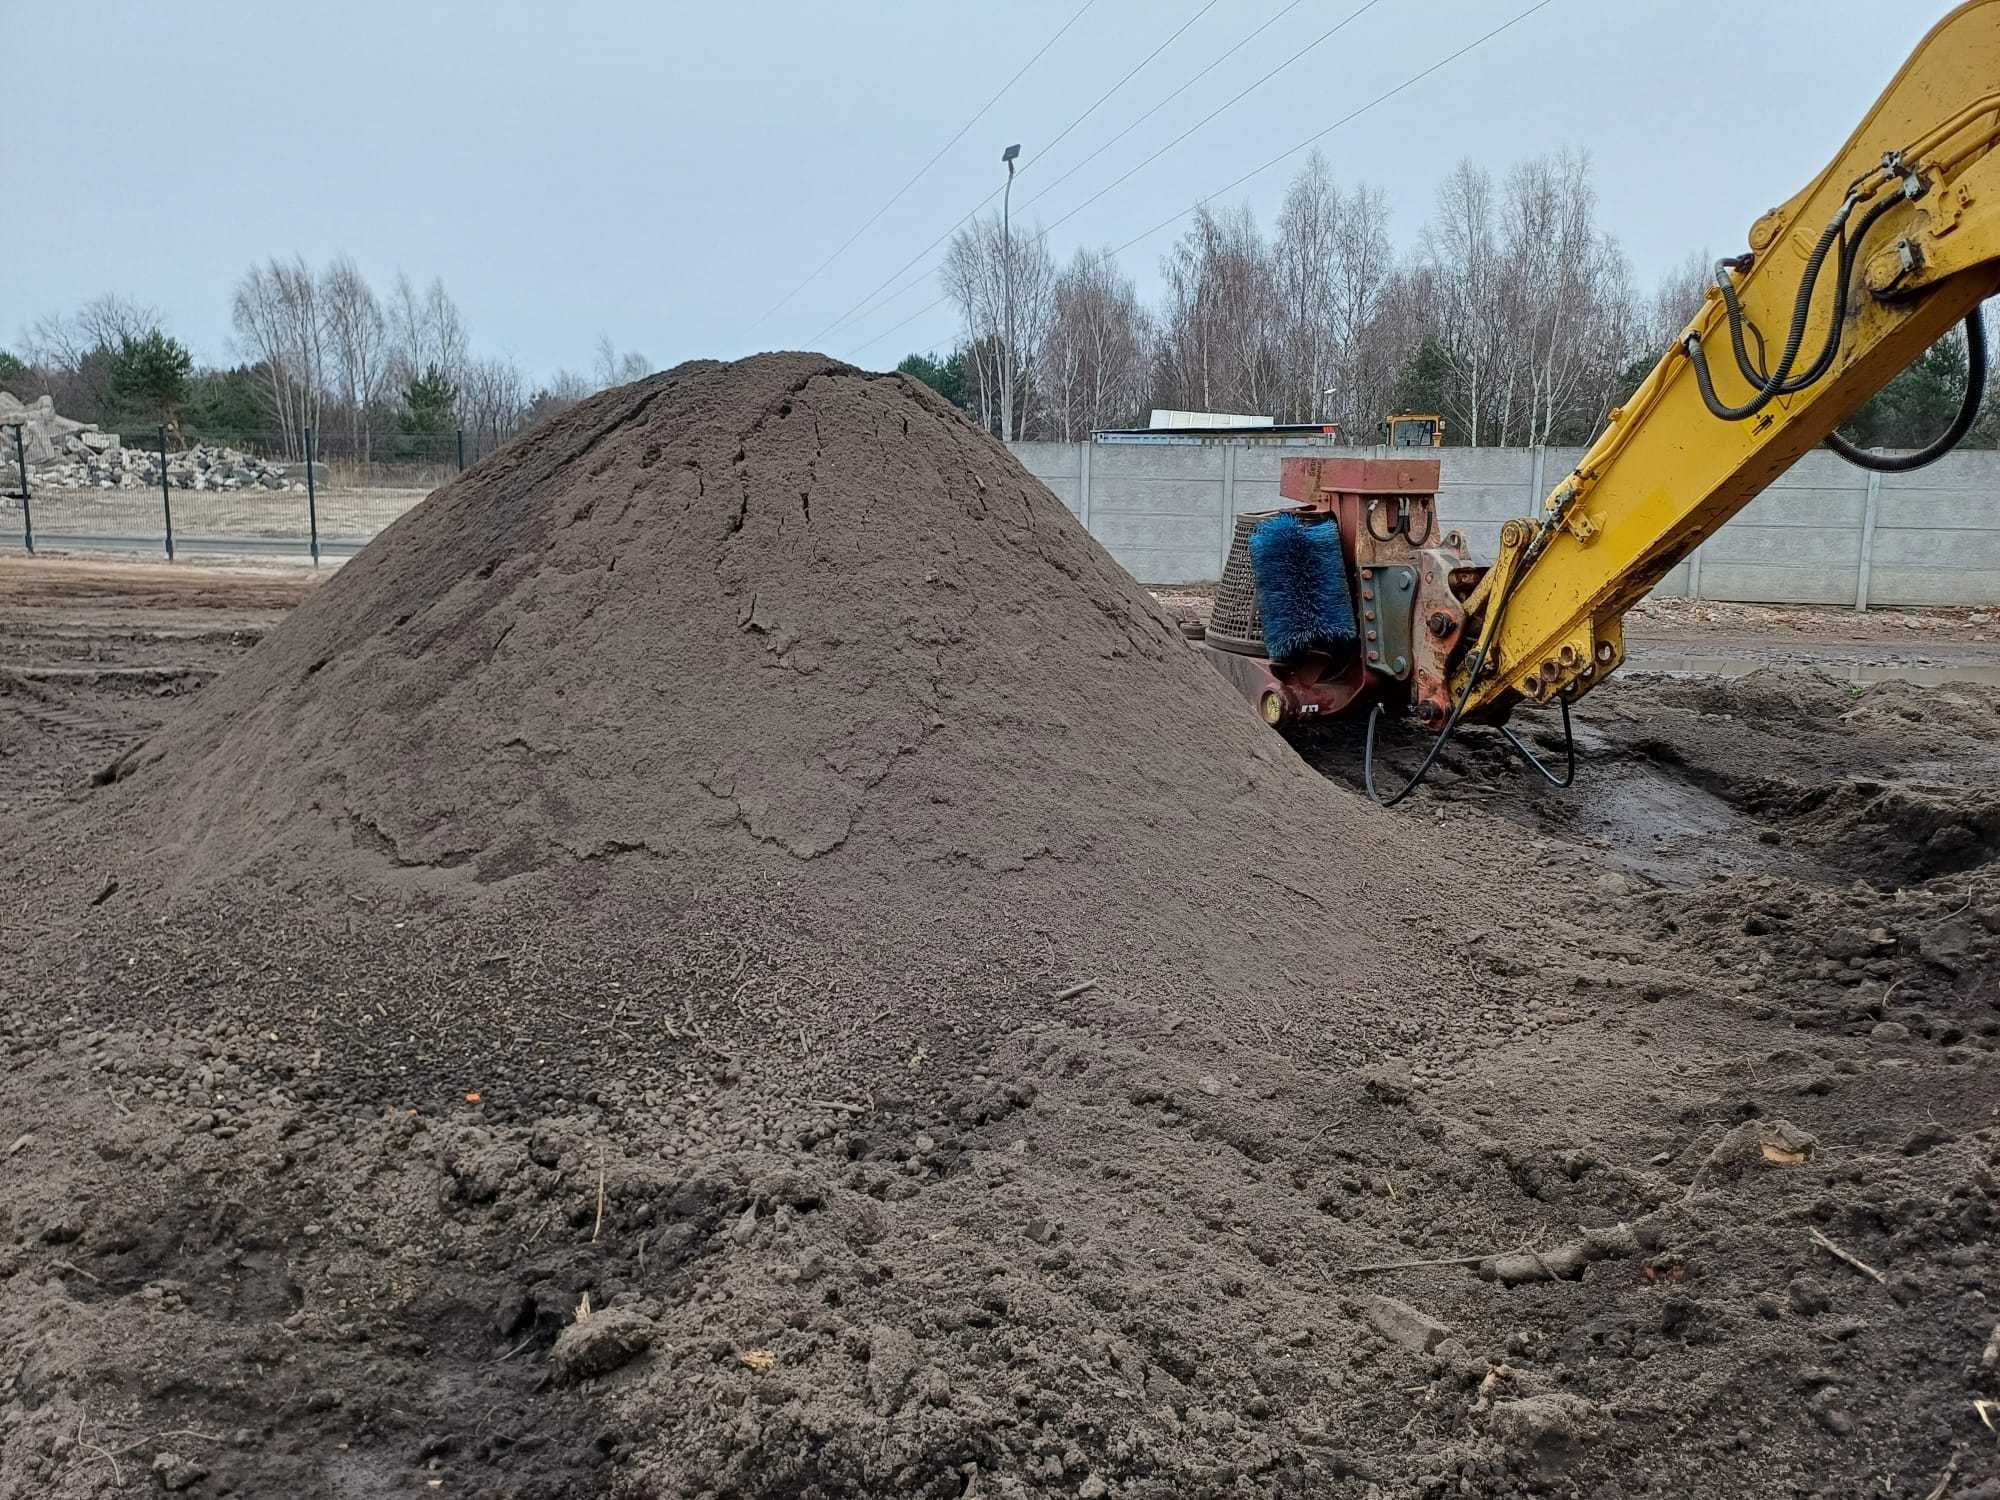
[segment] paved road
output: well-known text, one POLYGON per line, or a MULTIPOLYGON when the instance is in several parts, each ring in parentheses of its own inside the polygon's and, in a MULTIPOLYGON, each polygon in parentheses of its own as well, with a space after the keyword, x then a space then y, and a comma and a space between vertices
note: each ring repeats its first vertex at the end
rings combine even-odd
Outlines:
MULTIPOLYGON (((175 537, 175 556, 236 556, 309 558, 308 540, 301 538, 243 537, 230 538, 175 537)), ((155 554, 165 557, 164 540, 152 538, 42 532, 38 528, 35 538, 37 549, 51 551, 84 551, 155 554)), ((367 538, 321 538, 320 556, 344 558, 353 556, 367 544, 367 538)))

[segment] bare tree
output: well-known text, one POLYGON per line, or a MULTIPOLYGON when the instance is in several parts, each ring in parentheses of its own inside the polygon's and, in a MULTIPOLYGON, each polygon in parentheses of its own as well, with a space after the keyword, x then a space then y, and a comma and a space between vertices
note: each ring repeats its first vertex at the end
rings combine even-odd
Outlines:
POLYGON ((524 428, 531 427, 580 403, 597 389, 587 377, 566 368, 557 370, 553 377, 530 396, 522 413, 520 425, 524 428))
POLYGON ((1694 317, 1714 283, 1715 257, 1706 248, 1690 254, 1680 263, 1662 275, 1643 314, 1641 335, 1648 350, 1662 355, 1694 317))
POLYGON ((1614 240, 1599 231, 1588 155, 1566 152, 1518 164, 1508 175, 1503 223, 1507 323, 1506 380, 1500 424, 1500 439, 1535 446, 1555 441, 1581 441, 1594 431, 1610 403, 1637 336, 1638 320, 1628 264, 1614 240))
POLYGON ((601 333, 593 350, 593 370, 597 383, 596 389, 606 389, 641 379, 650 372, 649 362, 639 351, 627 350, 621 355, 609 335, 601 333))
POLYGON ((1195 222, 1162 264, 1168 288, 1158 344, 1157 392, 1174 407, 1209 411, 1232 410, 1264 415, 1278 394, 1278 285, 1268 248, 1246 204, 1233 213, 1218 215, 1204 205, 1196 209, 1195 222))
POLYGON ((340 404, 347 425, 351 455, 366 464, 371 455, 371 410, 381 398, 389 375, 388 325, 373 291, 353 260, 343 253, 330 262, 321 277, 320 299, 324 312, 327 345, 340 404))
POLYGON ((474 452, 489 452, 521 429, 528 405, 523 375, 511 358, 473 359, 466 364, 458 388, 458 415, 462 428, 472 436, 474 452))
POLYGON ((27 329, 24 344, 28 362, 36 368, 60 411, 72 416, 93 421, 109 420, 113 412, 114 398, 111 381, 111 357, 125 340, 140 337, 160 324, 159 311, 109 292, 86 303, 73 314, 45 314, 27 329))
POLYGON ((461 313, 439 277, 434 277, 420 297, 406 273, 399 271, 388 302, 387 319, 395 352, 394 380, 400 385, 433 365, 453 383, 458 384, 468 358, 468 340, 461 313))
POLYGON ((1596 313, 1601 271, 1593 220, 1595 200, 1586 157, 1566 154, 1519 163, 1508 174, 1503 209, 1503 302, 1508 346, 1499 427, 1501 441, 1517 439, 1533 447, 1547 442, 1560 412, 1565 411, 1594 369, 1588 348, 1588 321, 1596 313), (1526 404, 1520 420, 1515 419, 1517 398, 1526 404))
POLYGON ((272 257, 264 266, 253 266, 239 281, 232 302, 232 323, 244 356, 262 369, 268 400, 287 455, 300 456, 305 428, 317 427, 326 383, 326 317, 317 278, 300 255, 287 262, 272 257))
POLYGON ((973 367, 982 423, 1010 441, 1021 436, 1035 392, 1027 388, 1016 389, 1013 381, 1036 370, 1041 345, 1051 325, 1056 274, 1043 231, 1023 228, 1004 234, 1001 217, 997 215, 975 219, 952 237, 941 272, 945 290, 957 306, 973 367), (1010 359, 1007 340, 1010 328, 1013 340, 1010 359))
POLYGON ((1493 187, 1490 175, 1467 158, 1460 161, 1439 190, 1435 215, 1423 234, 1423 253, 1437 302, 1437 335, 1453 374, 1447 413, 1455 431, 1474 447, 1491 437, 1493 397, 1504 327, 1500 262, 1493 187))
POLYGON ((1336 355, 1333 323, 1336 264, 1345 206, 1322 155, 1315 149, 1289 187, 1280 211, 1271 269, 1275 282, 1278 352, 1278 415, 1289 421, 1322 421, 1332 388, 1336 355))
POLYGON ((1034 383, 1039 395, 1037 431, 1064 442, 1086 439, 1094 430, 1135 421, 1145 404, 1151 338, 1150 321, 1130 281, 1118 269, 1109 252, 1095 253, 1079 249, 1053 286, 1048 330, 1040 345, 1034 383))
POLYGON ((1396 260, 1388 229, 1390 206, 1382 190, 1361 184, 1347 195, 1335 226, 1330 322, 1333 347, 1332 399, 1324 413, 1338 421, 1351 436, 1371 431, 1387 414, 1396 371, 1420 331, 1416 326, 1400 327, 1384 318, 1396 260))
POLYGON ((1596 224, 1596 198, 1587 155, 1566 152, 1516 164, 1498 193, 1486 172, 1464 160, 1440 190, 1436 212, 1425 232, 1422 266, 1438 299, 1432 333, 1450 368, 1443 399, 1456 437, 1474 444, 1494 442, 1534 445, 1588 439, 1614 398, 1641 324, 1623 252, 1596 224))

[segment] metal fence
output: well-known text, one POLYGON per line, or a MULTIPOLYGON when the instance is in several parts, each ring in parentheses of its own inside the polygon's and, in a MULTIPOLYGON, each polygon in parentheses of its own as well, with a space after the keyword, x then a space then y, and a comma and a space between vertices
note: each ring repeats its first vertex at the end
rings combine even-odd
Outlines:
POLYGON ((320 559, 349 556, 433 489, 499 445, 499 439, 464 431, 355 435, 313 429, 243 433, 213 441, 164 429, 67 436, 53 462, 30 464, 21 426, 0 429, 0 544, 55 551, 161 552, 168 560, 205 555, 320 559))

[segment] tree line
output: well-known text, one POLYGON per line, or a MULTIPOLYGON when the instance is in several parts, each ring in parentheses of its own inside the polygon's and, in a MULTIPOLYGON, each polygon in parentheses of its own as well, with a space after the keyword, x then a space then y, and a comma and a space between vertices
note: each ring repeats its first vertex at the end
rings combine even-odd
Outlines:
MULTIPOLYGON (((909 356, 901 365, 1006 437, 1077 441, 1100 429, 1144 425, 1150 408, 1255 413, 1288 422, 1337 424, 1348 441, 1371 442, 1392 411, 1439 412, 1450 444, 1583 444, 1650 368, 1708 293, 1712 257, 1695 252, 1642 294, 1616 236, 1602 225, 1588 156, 1564 152, 1520 162, 1501 174, 1462 160, 1435 190, 1430 215, 1411 244, 1394 243, 1388 193, 1370 184, 1341 185, 1316 152, 1293 179, 1268 229, 1248 208, 1201 205, 1161 261, 1159 295, 1144 300, 1112 251, 1077 248, 1060 266, 1044 230, 978 217, 952 237, 940 275, 960 325, 952 348, 909 356)), ((0 387, 27 399, 48 392, 61 413, 111 429, 168 427, 174 441, 221 441, 298 457, 308 427, 321 453, 364 461, 444 458, 459 431, 475 455, 601 389, 643 376, 649 362, 601 335, 586 367, 532 382, 510 356, 481 356, 441 277, 421 287, 400 271, 383 294, 344 253, 316 268, 297 254, 248 266, 231 294, 232 363, 200 367, 156 310, 112 293, 29 326, 19 356, 0 349, 0 387)), ((1853 441, 1879 447, 1918 447, 1945 426, 1957 405, 1968 361, 1956 334, 1923 356, 1841 429, 1853 441)), ((2000 401, 1990 399, 1970 442, 1992 445, 2000 435, 2000 401)))
POLYGON ((111 430, 167 428, 173 443, 218 442, 301 458, 308 428, 318 454, 368 463, 450 458, 462 433, 469 455, 488 451, 530 426, 602 389, 648 374, 647 359, 600 336, 588 367, 531 384, 512 357, 476 355, 462 312, 437 276, 421 289, 400 270, 385 295, 379 295, 352 258, 342 253, 317 269, 299 255, 252 264, 236 281, 231 300, 234 363, 200 367, 157 310, 110 292, 71 312, 43 315, 25 331, 21 355, 0 350, 0 387, 27 400, 48 393, 61 414, 111 430))
MULTIPOLYGON (((1296 174, 1268 231, 1248 208, 1201 206, 1160 263, 1160 295, 1148 306, 1112 252, 1078 248, 1059 266, 1044 231, 1025 225, 1006 235, 997 216, 974 220, 952 238, 939 277, 960 323, 951 349, 910 355, 902 364, 995 432, 1013 438, 1077 441, 1100 429, 1145 426, 1150 408, 1257 414, 1286 422, 1336 424, 1348 442, 1376 442, 1383 418, 1399 410, 1442 414, 1449 444, 1584 445, 1659 359, 1702 302, 1712 281, 1712 256, 1694 252, 1642 294, 1616 236, 1602 225, 1589 156, 1568 151, 1521 162, 1499 175, 1465 159, 1443 180, 1414 244, 1394 244, 1388 193, 1366 183, 1342 187, 1318 152, 1296 174)), ((1842 427, 1850 440, 1877 447, 1917 447, 1944 428, 1958 404, 1968 364, 1962 337, 1952 334, 1842 427)), ((1991 446, 2000 435, 2000 403, 1990 399, 1970 441, 1991 446)))

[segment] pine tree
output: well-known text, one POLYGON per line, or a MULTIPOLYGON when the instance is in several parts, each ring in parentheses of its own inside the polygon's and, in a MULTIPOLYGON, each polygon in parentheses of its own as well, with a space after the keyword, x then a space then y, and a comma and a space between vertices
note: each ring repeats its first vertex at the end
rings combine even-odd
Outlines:
POLYGON ((1392 410, 1396 413, 1434 413, 1443 410, 1446 386, 1451 374, 1449 357, 1435 336, 1427 336, 1411 354, 1398 374, 1392 395, 1392 410))
POLYGON ((899 372, 920 380, 950 403, 963 409, 969 409, 963 351, 955 351, 942 361, 931 354, 911 353, 896 367, 899 372))
POLYGON ((143 410, 145 414, 178 433, 180 409, 186 398, 193 362, 190 350, 156 327, 140 335, 121 338, 111 363, 111 385, 114 396, 143 410))
POLYGON ((436 364, 431 364, 409 380, 404 390, 405 409, 400 418, 401 431, 408 437, 435 437, 451 432, 455 424, 455 410, 458 393, 456 387, 436 364))
POLYGON ((1890 449, 1913 449, 1926 445, 1946 430, 1958 410, 1964 393, 1968 364, 1967 350, 1962 335, 1955 332, 1940 340, 1888 383, 1841 427, 1841 435, 1860 446, 1890 449))

